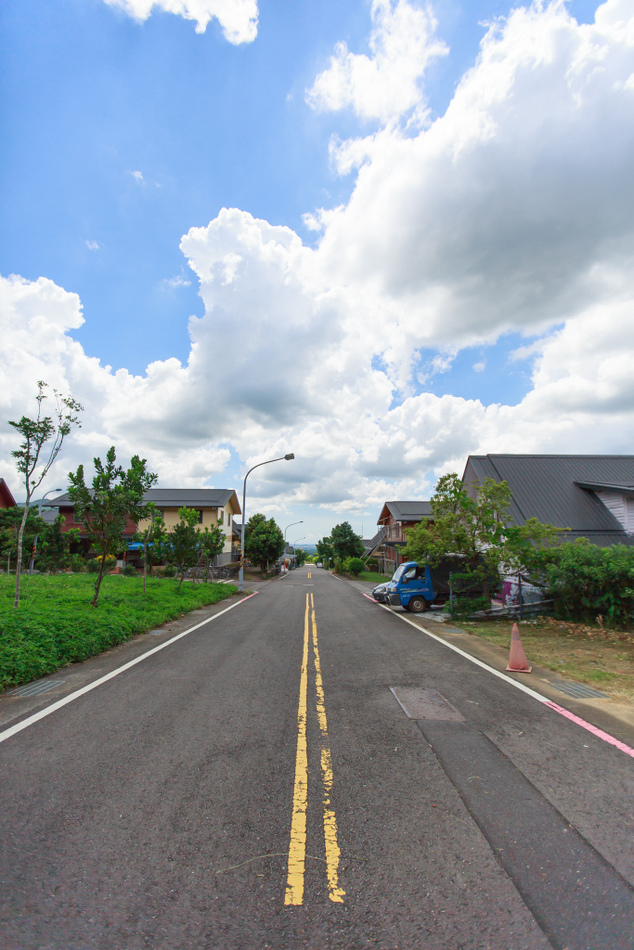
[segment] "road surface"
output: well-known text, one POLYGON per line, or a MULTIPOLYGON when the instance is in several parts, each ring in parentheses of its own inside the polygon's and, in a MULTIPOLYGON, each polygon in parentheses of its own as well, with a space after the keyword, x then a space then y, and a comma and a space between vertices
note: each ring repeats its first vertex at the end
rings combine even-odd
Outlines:
POLYGON ((5 695, 0 703, 0 823, 0 950, 243 950, 273 948, 328 950, 632 950, 634 929, 633 758, 376 605, 356 587, 309 565, 262 587, 252 598, 215 608, 155 637, 149 636, 54 676, 58 689, 28 700, 5 695))

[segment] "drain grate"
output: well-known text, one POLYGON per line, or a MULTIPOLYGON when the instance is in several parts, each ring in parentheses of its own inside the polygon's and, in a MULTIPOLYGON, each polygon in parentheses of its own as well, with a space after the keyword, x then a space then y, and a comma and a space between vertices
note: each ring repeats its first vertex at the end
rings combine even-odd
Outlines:
POLYGON ((438 691, 416 688, 389 687, 391 691, 408 717, 414 720, 427 720, 465 722, 464 716, 447 701, 438 691))
POLYGON ((63 684, 66 680, 46 680, 28 684, 10 691, 10 695, 21 697, 28 697, 41 694, 63 684))
POLYGON ((583 684, 564 681, 553 684, 558 690, 572 697, 579 698, 609 698, 607 694, 594 689, 583 684))

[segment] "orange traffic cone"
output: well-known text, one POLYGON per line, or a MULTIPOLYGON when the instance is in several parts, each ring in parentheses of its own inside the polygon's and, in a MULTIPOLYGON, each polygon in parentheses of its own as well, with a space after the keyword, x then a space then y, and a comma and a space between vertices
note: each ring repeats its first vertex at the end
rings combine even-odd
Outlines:
POLYGON ((521 641, 517 624, 514 623, 512 629, 510 651, 509 662, 506 668, 506 671, 531 673, 532 669, 528 664, 527 659, 521 641))

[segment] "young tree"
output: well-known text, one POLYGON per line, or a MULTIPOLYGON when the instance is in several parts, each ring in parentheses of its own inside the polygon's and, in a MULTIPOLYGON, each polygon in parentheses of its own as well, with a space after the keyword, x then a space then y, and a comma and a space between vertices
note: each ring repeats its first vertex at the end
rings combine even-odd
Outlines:
POLYGON ((186 571, 197 564, 201 554, 200 533, 197 529, 199 515, 196 510, 184 507, 178 510, 179 521, 168 534, 168 539, 170 546, 170 560, 176 568, 179 579, 178 589, 180 590, 186 571))
POLYGON ((268 563, 275 561, 284 553, 285 545, 283 534, 281 530, 273 519, 267 520, 263 514, 257 513, 250 518, 245 529, 245 552, 250 561, 260 564, 261 571, 265 571, 268 563))
POLYGON ((128 520, 137 523, 148 518, 148 507, 143 501, 145 493, 158 479, 157 475, 147 471, 145 459, 134 456, 127 471, 117 463, 114 445, 107 452, 105 465, 98 457, 94 459, 95 475, 92 481, 92 489, 87 488, 84 478, 84 468, 81 464, 76 473, 69 473, 70 485, 69 494, 75 506, 75 519, 83 523, 92 546, 100 554, 100 564, 91 605, 96 607, 108 555, 114 555, 121 546, 123 533, 128 520))
POLYGON ((7 564, 15 563, 17 557, 19 533, 22 527, 21 569, 29 563, 36 536, 46 527, 44 521, 38 516, 37 509, 30 508, 25 522, 24 519, 24 511, 18 506, 0 510, 0 554, 3 558, 7 558, 7 564))
POLYGON ((73 542, 79 541, 80 533, 78 529, 72 529, 67 532, 62 531, 65 520, 64 516, 58 515, 54 522, 46 524, 40 534, 40 552, 38 556, 38 568, 54 573, 69 566, 71 562, 70 548, 73 542))
POLYGON ((53 416, 43 415, 43 403, 47 398, 45 391, 47 384, 43 381, 38 381, 38 390, 36 398, 38 407, 36 419, 23 416, 18 422, 8 421, 23 437, 20 448, 12 452, 18 470, 24 477, 26 496, 22 520, 18 533, 17 546, 15 608, 19 606, 23 537, 32 496, 40 485, 59 454, 64 440, 69 434, 74 426, 80 426, 78 414, 83 408, 80 403, 69 396, 64 396, 55 390, 56 407, 53 416))
POLYGON ((209 576, 209 572, 212 560, 222 553, 226 540, 225 535, 220 525, 216 524, 210 528, 205 527, 203 531, 199 532, 201 550, 205 561, 205 580, 207 583, 209 576))
POLYGON ((359 535, 355 533, 348 522, 343 522, 332 529, 330 537, 330 542, 335 558, 342 561, 352 557, 362 557, 364 550, 363 542, 359 535))
POLYGON ((510 522, 511 491, 507 483, 486 478, 479 488, 475 498, 471 497, 457 474, 453 473, 441 477, 431 500, 432 524, 421 523, 408 534, 407 544, 403 552, 404 557, 436 566, 444 559, 451 556, 460 556, 464 561, 463 578, 480 585, 485 597, 489 598, 491 579, 497 577, 500 569, 507 571, 525 569, 534 556, 536 547, 553 541, 559 535, 559 530, 531 519, 521 526, 513 526, 510 522))

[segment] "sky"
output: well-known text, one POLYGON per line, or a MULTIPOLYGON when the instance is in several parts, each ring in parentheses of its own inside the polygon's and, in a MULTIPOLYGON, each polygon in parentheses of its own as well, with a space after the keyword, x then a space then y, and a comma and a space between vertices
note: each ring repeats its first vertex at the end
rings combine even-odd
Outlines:
POLYGON ((293 452, 296 458, 258 468, 247 480, 247 518, 257 510, 275 518, 290 542, 314 543, 343 520, 370 538, 385 500, 429 499, 441 474, 463 471, 470 453, 632 453, 634 404, 634 0, 543 2, 516 6, 501 0, 95 0, 4 0, 0 6, 0 470, 17 500, 25 497, 11 454, 19 439, 7 421, 34 415, 38 379, 83 403, 82 427, 70 436, 41 490, 67 487, 67 473, 115 446, 119 462, 140 454, 165 488, 234 488, 241 499, 244 474, 255 464, 293 452))

